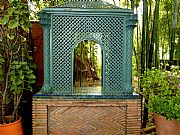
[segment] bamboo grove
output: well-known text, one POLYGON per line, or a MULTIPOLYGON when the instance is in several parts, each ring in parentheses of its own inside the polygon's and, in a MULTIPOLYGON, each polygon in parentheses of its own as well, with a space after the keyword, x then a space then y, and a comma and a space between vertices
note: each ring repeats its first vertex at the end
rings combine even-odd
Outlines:
MULTIPOLYGON (((170 66, 175 64, 176 65, 180 65, 179 60, 180 62, 180 21, 179 23, 180 18, 179 14, 180 12, 180 8, 179 10, 180 3, 176 0, 149 0, 137 1, 131 0, 130 2, 126 2, 126 4, 129 3, 131 9, 133 9, 138 13, 138 9, 141 5, 142 7, 142 14, 140 13, 138 14, 140 18, 137 27, 136 32, 134 35, 134 46, 133 50, 136 63, 136 69, 137 73, 142 74, 148 69, 151 69, 152 67, 169 69, 170 66), (142 17, 142 22, 141 20, 142 17)), ((148 111, 146 107, 144 107, 143 127, 147 126, 146 125, 146 121, 148 120, 148 111)), ((140 84, 141 91, 143 89, 140 84)), ((145 100, 146 104, 149 101, 145 100)))

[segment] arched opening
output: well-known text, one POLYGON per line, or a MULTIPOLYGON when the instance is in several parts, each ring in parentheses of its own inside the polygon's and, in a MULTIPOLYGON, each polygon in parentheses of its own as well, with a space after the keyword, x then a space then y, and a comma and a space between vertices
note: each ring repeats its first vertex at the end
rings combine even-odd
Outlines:
POLYGON ((94 41, 90 40, 84 40, 77 44, 75 50, 74 48, 73 69, 73 93, 77 95, 101 95, 102 83, 102 50, 99 44, 94 41))

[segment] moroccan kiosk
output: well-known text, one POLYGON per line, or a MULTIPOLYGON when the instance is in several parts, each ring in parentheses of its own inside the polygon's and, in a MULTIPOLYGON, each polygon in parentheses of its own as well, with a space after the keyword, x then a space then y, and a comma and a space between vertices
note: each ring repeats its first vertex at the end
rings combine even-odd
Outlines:
MULTIPOLYGON (((69 1, 60 5, 42 10, 40 14, 40 22, 43 28, 44 42, 44 83, 43 87, 33 98, 33 134, 64 134, 69 135, 73 134, 82 135, 89 135, 93 134, 98 135, 115 135, 136 134, 140 134, 141 122, 141 102, 138 95, 133 95, 132 78, 132 44, 133 30, 137 21, 137 16, 133 14, 133 11, 121 8, 102 1, 69 1), (89 79, 93 82, 99 80, 100 84, 98 87, 95 85, 82 86, 83 80, 87 80, 88 77, 82 79, 84 72, 82 68, 89 67, 90 72, 94 71, 92 63, 88 65, 88 62, 82 62, 84 57, 82 47, 79 48, 81 55, 76 52, 78 44, 82 44, 83 48, 89 41, 93 41, 94 44, 98 44, 101 54, 101 66, 98 79, 96 80, 89 75, 89 79), (80 80, 80 86, 76 87, 75 83, 80 80)), ((91 53, 88 52, 88 57, 91 57, 91 53)), ((90 50, 93 50, 90 45, 90 50)))

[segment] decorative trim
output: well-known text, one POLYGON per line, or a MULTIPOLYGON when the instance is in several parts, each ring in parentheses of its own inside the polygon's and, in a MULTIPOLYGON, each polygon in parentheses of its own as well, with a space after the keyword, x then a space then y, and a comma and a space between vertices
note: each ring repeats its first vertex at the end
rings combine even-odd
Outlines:
POLYGON ((42 90, 43 92, 47 93, 49 92, 51 88, 50 83, 50 30, 51 18, 50 14, 45 13, 41 12, 43 13, 40 13, 40 22, 43 27, 43 31, 44 45, 44 82, 42 90))
POLYGON ((132 15, 134 16, 128 16, 126 19, 126 43, 125 50, 124 54, 125 52, 125 58, 126 56, 125 64, 126 72, 124 77, 125 77, 125 84, 124 88, 125 86, 125 91, 129 92, 127 93, 131 93, 133 92, 132 81, 132 52, 133 36, 133 30, 136 26, 137 20, 137 15, 132 15))
POLYGON ((50 26, 51 22, 51 19, 50 14, 45 12, 42 12, 39 14, 40 18, 40 22, 42 26, 47 26, 45 25, 50 26))

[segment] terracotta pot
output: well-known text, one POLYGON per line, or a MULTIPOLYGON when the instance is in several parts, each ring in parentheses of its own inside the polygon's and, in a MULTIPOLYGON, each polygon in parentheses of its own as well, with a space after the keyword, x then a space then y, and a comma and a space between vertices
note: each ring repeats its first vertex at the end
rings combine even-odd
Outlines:
POLYGON ((156 130, 158 134, 159 135, 180 135, 180 124, 178 124, 176 120, 167 120, 166 118, 155 113, 154 114, 155 123, 156 127, 156 130))
POLYGON ((5 124, 0 124, 0 135, 23 135, 23 128, 22 127, 21 116, 20 119, 17 121, 11 123, 5 124))

